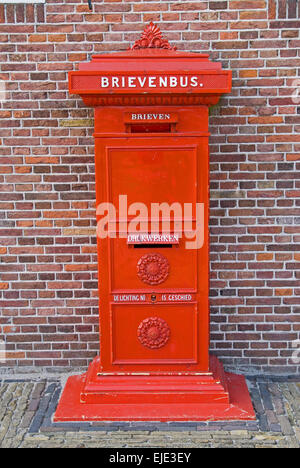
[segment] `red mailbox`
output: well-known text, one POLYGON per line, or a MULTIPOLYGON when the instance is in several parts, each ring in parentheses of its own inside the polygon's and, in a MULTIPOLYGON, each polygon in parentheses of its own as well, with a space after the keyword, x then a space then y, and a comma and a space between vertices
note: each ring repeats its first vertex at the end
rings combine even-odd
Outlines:
POLYGON ((151 23, 130 51, 116 54, 94 56, 91 62, 80 65, 79 70, 69 74, 70 92, 81 96, 85 104, 95 108, 95 150, 98 239, 100 344, 100 357, 95 358, 86 374, 69 377, 54 417, 54 421, 89 420, 152 420, 156 421, 222 419, 255 419, 244 377, 226 373, 218 359, 209 355, 209 234, 208 230, 209 194, 208 108, 219 101, 220 96, 231 90, 231 71, 222 70, 220 64, 210 62, 208 55, 175 51, 163 37, 158 28, 151 23))

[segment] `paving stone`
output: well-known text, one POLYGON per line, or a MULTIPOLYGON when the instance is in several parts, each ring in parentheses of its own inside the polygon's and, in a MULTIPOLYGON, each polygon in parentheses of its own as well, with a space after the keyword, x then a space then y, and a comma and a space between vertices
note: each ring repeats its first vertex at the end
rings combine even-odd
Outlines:
POLYGON ((267 384, 263 383, 259 385, 259 386, 262 398, 263 405, 265 410, 273 410, 273 406, 270 393, 268 389, 268 388, 267 384))
POLYGON ((287 417, 283 416, 279 415, 281 416, 278 416, 279 422, 280 423, 283 434, 288 435, 294 435, 294 432, 291 425, 289 420, 287 417))
POLYGON ((239 438, 243 438, 246 439, 253 437, 247 432, 249 431, 243 430, 234 430, 230 432, 230 433, 233 439, 239 438))
POLYGON ((260 414, 259 417, 259 424, 260 430, 264 431, 268 431, 270 430, 267 418, 265 414, 260 414))
POLYGON ((253 406, 256 412, 257 415, 262 414, 264 413, 264 409, 261 398, 259 389, 257 388, 251 390, 251 394, 253 406))
POLYGON ((24 416, 22 421, 21 426, 23 428, 28 428, 30 425, 34 416, 35 412, 33 411, 27 411, 24 416))
POLYGON ((43 381, 36 384, 35 385, 34 389, 31 396, 33 400, 34 399, 39 399, 44 390, 46 385, 46 381, 43 381))
POLYGON ((277 423, 278 421, 277 417, 274 411, 268 410, 267 409, 265 413, 267 418, 267 419, 270 426, 271 428, 271 425, 277 423))
POLYGON ((258 421, 237 421, 152 423, 142 422, 123 422, 105 423, 99 422, 87 423, 53 423, 52 419, 61 391, 60 380, 32 382, 14 379, 0 381, 0 446, 9 448, 16 447, 36 448, 57 447, 105 447, 126 448, 147 447, 167 448, 210 447, 259 448, 300 447, 299 411, 300 383, 287 379, 253 378, 249 379, 252 399, 258 416, 258 421))
POLYGON ((274 400, 274 410, 277 416, 279 415, 283 415, 285 413, 285 409, 283 400, 282 400, 278 398, 274 400))
POLYGON ((297 437, 291 437, 289 441, 289 448, 300 448, 300 446, 299 441, 295 438, 297 437))
POLYGON ((275 432, 280 432, 282 431, 281 427, 279 423, 277 424, 273 423, 275 424, 270 424, 270 431, 275 432))

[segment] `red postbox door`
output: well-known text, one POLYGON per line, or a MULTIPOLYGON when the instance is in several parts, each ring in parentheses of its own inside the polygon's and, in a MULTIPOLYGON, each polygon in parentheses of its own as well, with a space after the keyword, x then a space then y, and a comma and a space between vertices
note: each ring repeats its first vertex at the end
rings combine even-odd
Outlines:
MULTIPOLYGON (((116 223, 111 226, 108 239, 98 239, 101 310, 99 327, 107 332, 101 339, 101 365, 104 372, 118 372, 196 372, 208 370, 208 171, 207 143, 208 137, 206 129, 190 135, 178 131, 178 126, 157 128, 155 123, 142 124, 141 131, 134 122, 128 133, 108 136, 96 132, 96 171, 97 207, 108 201, 115 209, 116 223), (193 237, 196 224, 196 203, 203 205, 203 243, 200 249, 186 247, 193 237)), ((181 110, 173 111, 180 129, 181 110)), ((128 117, 124 116, 124 131, 128 123, 128 117)), ((151 109, 145 109, 146 114, 152 115, 151 109)), ((199 123, 203 114, 198 111, 199 123)), ((162 108, 161 115, 168 113, 162 108)))

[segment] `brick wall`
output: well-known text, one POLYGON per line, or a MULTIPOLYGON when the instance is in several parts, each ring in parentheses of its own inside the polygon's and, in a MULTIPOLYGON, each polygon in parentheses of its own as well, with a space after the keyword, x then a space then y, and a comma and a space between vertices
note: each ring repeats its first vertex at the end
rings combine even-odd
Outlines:
POLYGON ((97 260, 96 256, 93 145, 93 110, 85 108, 79 97, 68 95, 67 72, 76 69, 78 62, 90 60, 90 54, 124 50, 138 38, 146 22, 157 22, 174 46, 191 51, 208 52, 211 57, 233 71, 233 90, 211 112, 211 348, 228 367, 256 372, 293 374, 300 370, 291 358, 294 340, 299 339, 300 303, 300 101, 291 94, 299 86, 300 2, 295 0, 221 1, 143 1, 93 0, 93 14, 83 0, 47 0, 44 5, 0 4, 0 79, 6 83, 6 99, 0 103, 1 132, 0 137, 0 236, 1 272, 0 287, 0 338, 5 340, 9 365, 22 370, 32 368, 62 369, 87 365, 98 350, 97 260))

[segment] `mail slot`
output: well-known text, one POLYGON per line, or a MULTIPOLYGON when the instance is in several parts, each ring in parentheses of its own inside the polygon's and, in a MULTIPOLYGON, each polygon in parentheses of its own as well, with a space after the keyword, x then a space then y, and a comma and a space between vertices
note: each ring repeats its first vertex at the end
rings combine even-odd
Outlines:
POLYGON ((97 241, 98 249, 100 354, 94 359, 85 375, 69 377, 55 415, 55 421, 80 420, 150 420, 253 419, 254 415, 244 377, 225 373, 219 360, 209 355, 209 145, 208 108, 219 101, 220 96, 231 90, 231 71, 221 69, 221 64, 210 61, 208 55, 175 51, 157 27, 151 23, 129 51, 116 54, 94 56, 90 63, 80 64, 79 70, 69 73, 70 92, 81 96, 85 104, 95 109, 95 158, 97 241))
MULTIPOLYGON (((111 283, 109 287, 112 293, 121 291, 125 292, 130 291, 146 292, 155 290, 157 292, 165 291, 192 292, 197 293, 197 253, 195 249, 186 250, 185 245, 188 239, 184 236, 176 243, 128 243, 127 238, 111 238, 109 243, 111 266, 111 283)), ((187 233, 191 237, 193 233, 187 233)))

